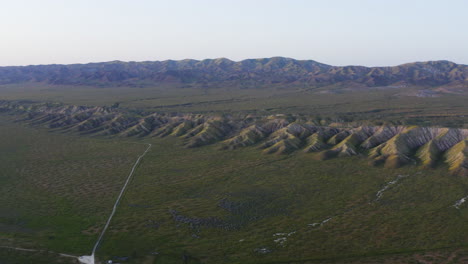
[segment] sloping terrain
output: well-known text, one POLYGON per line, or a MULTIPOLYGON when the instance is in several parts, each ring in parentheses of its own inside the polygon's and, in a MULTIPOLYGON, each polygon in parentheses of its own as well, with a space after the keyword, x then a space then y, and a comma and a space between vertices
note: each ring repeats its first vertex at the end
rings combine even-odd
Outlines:
POLYGON ((97 135, 121 137, 163 137, 171 135, 182 138, 186 147, 190 148, 219 143, 221 149, 235 149, 241 147, 256 145, 266 154, 286 154, 300 150, 307 152, 317 152, 315 157, 321 160, 365 154, 369 156, 371 165, 383 164, 386 168, 396 168, 409 163, 419 163, 427 167, 434 167, 440 162, 448 164, 451 172, 461 175, 468 175, 466 143, 468 136, 468 129, 405 126, 364 126, 354 127, 350 124, 341 124, 335 123, 326 125, 312 117, 288 115, 260 116, 212 116, 196 114, 134 113, 107 107, 85 107, 24 102, 1 101, 0 109, 19 116, 19 120, 34 125, 45 126, 53 130, 71 132, 87 135, 97 135))
POLYGON ((391 88, 411 86, 431 87, 436 89, 423 89, 415 92, 414 96, 427 97, 432 97, 442 93, 455 93, 466 92, 468 84, 468 66, 446 61, 435 61, 411 63, 390 67, 334 66, 324 64, 311 60, 297 60, 280 57, 259 59, 249 59, 237 62, 222 58, 218 59, 169 61, 135 62, 122 62, 118 61, 98 63, 65 65, 47 65, 12 67, 0 67, 0 84, 13 84, 30 82, 60 85, 124 86, 142 86, 168 84, 179 84, 183 86, 217 87, 230 86, 245 88, 254 88, 280 85, 317 87, 326 86, 342 87, 346 89, 359 89, 363 87, 386 87, 391 88))

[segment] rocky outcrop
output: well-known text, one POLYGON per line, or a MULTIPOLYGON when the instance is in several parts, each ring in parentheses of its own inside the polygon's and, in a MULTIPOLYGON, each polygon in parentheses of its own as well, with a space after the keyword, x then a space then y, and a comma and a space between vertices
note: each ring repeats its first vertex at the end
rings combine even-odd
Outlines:
POLYGON ((467 175, 468 163, 468 129, 426 127, 380 126, 365 126, 353 127, 349 124, 340 127, 333 124, 324 127, 312 117, 285 115, 263 116, 207 116, 195 114, 141 113, 137 114, 114 108, 99 107, 72 106, 18 101, 0 101, 0 111, 17 116, 17 120, 36 126, 44 126, 50 129, 79 134, 122 137, 160 137, 173 136, 181 138, 187 148, 197 147, 217 143, 220 149, 233 149, 251 146, 258 147, 266 154, 288 154, 301 150, 322 160, 357 155, 367 155, 372 165, 382 164, 389 168, 395 168, 411 162, 427 167, 434 167, 441 163, 447 163, 452 174, 467 175))

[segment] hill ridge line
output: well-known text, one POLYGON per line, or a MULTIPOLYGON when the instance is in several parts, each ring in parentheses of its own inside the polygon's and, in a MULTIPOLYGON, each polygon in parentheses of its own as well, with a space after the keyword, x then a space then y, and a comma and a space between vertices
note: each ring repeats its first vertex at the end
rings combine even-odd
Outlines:
POLYGON ((362 155, 368 156, 370 164, 376 166, 382 165, 389 168, 395 168, 411 163, 430 168, 438 166, 441 162, 447 165, 450 172, 468 177, 468 129, 454 128, 407 126, 389 124, 380 126, 348 123, 326 123, 311 116, 285 115, 256 116, 252 115, 224 116, 193 114, 148 112, 137 113, 129 112, 123 109, 108 107, 97 107, 12 101, 0 101, 0 110, 16 116, 18 121, 58 131, 95 136, 126 137, 161 137, 172 136, 181 138, 185 146, 189 148, 215 144, 222 150, 231 150, 244 147, 256 147, 266 154, 289 154, 299 151, 313 153, 312 158, 323 160, 339 157, 362 155))

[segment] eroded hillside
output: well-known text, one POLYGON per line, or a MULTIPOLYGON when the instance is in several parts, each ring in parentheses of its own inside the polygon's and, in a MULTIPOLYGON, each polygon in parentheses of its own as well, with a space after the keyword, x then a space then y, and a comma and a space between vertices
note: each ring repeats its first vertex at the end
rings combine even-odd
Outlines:
POLYGON ((468 129, 407 126, 354 126, 350 124, 325 123, 321 120, 309 116, 289 115, 256 116, 252 115, 234 116, 212 116, 197 114, 157 113, 136 113, 112 107, 95 107, 40 103, 21 101, 0 101, 0 110, 17 116, 17 120, 37 126, 44 126, 50 129, 79 134, 122 137, 158 137, 173 136, 182 138, 186 147, 197 147, 217 143, 221 149, 226 150, 249 146, 257 146, 264 154, 287 154, 298 151, 314 153, 313 157, 323 160, 338 157, 357 155, 367 155, 372 165, 381 165, 391 168, 399 167, 409 163, 418 164, 425 167, 433 167, 445 164, 453 174, 468 176, 468 129))

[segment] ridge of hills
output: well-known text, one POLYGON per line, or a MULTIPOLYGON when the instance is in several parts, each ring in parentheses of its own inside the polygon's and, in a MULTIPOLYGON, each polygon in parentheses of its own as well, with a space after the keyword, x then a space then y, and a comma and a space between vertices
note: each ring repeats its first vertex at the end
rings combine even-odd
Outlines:
POLYGON ((19 116, 18 120, 37 126, 44 126, 51 130, 99 136, 138 137, 157 137, 173 136, 182 138, 185 146, 190 148, 219 143, 220 149, 232 149, 249 146, 256 146, 266 154, 288 154, 296 151, 315 152, 314 158, 322 160, 338 157, 357 155, 368 155, 370 165, 381 165, 390 168, 395 168, 410 163, 419 164, 425 167, 435 167, 442 163, 446 164, 451 172, 458 175, 468 176, 468 129, 388 125, 378 126, 347 123, 327 123, 323 120, 312 117, 297 115, 283 115, 257 116, 252 115, 232 116, 213 116, 197 114, 157 113, 137 113, 111 107, 94 107, 20 101, 0 101, 0 111, 19 116))
POLYGON ((229 86, 244 88, 255 88, 276 85, 282 85, 306 87, 341 86, 354 87, 404 87, 408 86, 431 87, 437 87, 443 92, 447 90, 452 93, 466 90, 468 86, 468 66, 447 61, 433 61, 409 63, 390 67, 336 66, 324 64, 311 60, 298 60, 281 57, 258 59, 249 59, 236 62, 223 58, 218 59, 194 60, 187 59, 178 61, 170 60, 162 61, 128 62, 117 61, 85 64, 14 66, 0 67, 0 85, 24 83, 42 83, 56 85, 124 86, 151 86, 163 84, 174 84, 182 86, 208 87, 229 86))

